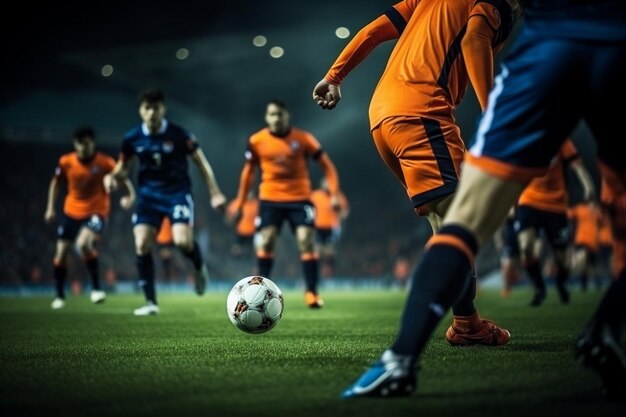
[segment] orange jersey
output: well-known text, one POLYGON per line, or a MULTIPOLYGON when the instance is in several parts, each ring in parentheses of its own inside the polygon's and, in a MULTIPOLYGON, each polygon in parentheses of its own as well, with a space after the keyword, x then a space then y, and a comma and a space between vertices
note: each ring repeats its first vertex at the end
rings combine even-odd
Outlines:
POLYGON ((87 162, 80 161, 75 151, 61 156, 55 171, 55 177, 59 180, 67 183, 67 193, 64 203, 64 213, 71 218, 82 219, 97 214, 107 218, 110 210, 110 199, 104 188, 103 177, 112 171, 115 165, 115 159, 101 152, 96 152, 92 159, 87 162))
POLYGON ((600 218, 598 208, 586 203, 581 203, 570 208, 568 212, 569 216, 573 221, 575 226, 575 231, 573 241, 575 244, 584 246, 595 252, 598 248, 599 244, 599 226, 600 218))
POLYGON ((382 16, 359 32, 335 62, 325 78, 332 84, 338 85, 354 66, 379 43, 394 38, 398 39, 370 102, 369 114, 371 130, 387 117, 410 116, 424 117, 453 122, 455 107, 461 102, 468 85, 469 77, 466 62, 461 51, 461 45, 469 20, 474 17, 485 20, 492 30, 488 35, 494 53, 511 31, 513 24, 513 11, 505 0, 496 7, 487 1, 465 0, 450 1, 432 0, 407 0, 396 4, 382 16))
POLYGON ((308 157, 317 158, 322 154, 321 146, 314 136, 308 132, 293 127, 285 137, 279 137, 272 134, 269 129, 264 128, 251 136, 248 143, 248 149, 246 153, 246 160, 259 165, 262 174, 259 189, 259 199, 274 202, 286 202, 305 201, 309 198, 311 191, 308 166, 308 157))
POLYGON ((543 176, 535 178, 530 182, 520 196, 518 202, 519 205, 524 205, 551 212, 564 213, 567 211, 567 194, 564 173, 564 164, 578 158, 578 153, 571 140, 567 139, 561 147, 558 154, 553 159, 551 164, 547 171, 543 176))
POLYGON ((332 205, 330 193, 326 190, 322 189, 316 189, 311 194, 310 199, 315 208, 315 228, 332 229, 340 226, 341 220, 340 213, 348 210, 349 208, 347 199, 343 193, 339 192, 337 196, 339 204, 339 211, 335 209, 332 205))
MULTIPOLYGON (((259 204, 259 200, 255 198, 247 199, 241 210, 241 217, 236 226, 236 231, 238 235, 243 236, 249 236, 254 235, 256 228, 256 218, 258 214, 259 204)), ((229 204, 229 210, 230 212, 237 202, 238 201, 234 200, 229 204)))
POLYGON ((163 219, 156 238, 156 242, 161 245, 170 245, 173 243, 172 230, 172 225, 170 219, 166 215, 163 219))

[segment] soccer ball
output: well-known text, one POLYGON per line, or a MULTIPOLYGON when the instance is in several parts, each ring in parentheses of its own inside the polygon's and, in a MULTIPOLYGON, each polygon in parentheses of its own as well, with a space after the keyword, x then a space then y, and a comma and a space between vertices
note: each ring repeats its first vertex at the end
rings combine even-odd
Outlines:
POLYGON ((257 334, 266 332, 274 327, 282 317, 284 306, 282 292, 274 282, 267 278, 259 276, 249 276, 242 279, 235 284, 228 295, 227 302, 227 311, 230 321, 239 329, 247 333, 257 334))

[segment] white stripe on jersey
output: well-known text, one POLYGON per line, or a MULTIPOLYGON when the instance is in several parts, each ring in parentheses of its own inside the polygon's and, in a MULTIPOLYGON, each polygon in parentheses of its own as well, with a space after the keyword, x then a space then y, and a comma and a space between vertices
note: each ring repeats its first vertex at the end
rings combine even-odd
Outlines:
POLYGON ((482 155, 485 142, 485 133, 490 129, 494 116, 494 110, 497 100, 503 89, 504 81, 508 76, 509 72, 506 66, 502 65, 502 71, 495 79, 494 87, 489 95, 488 105, 480 121, 476 136, 476 140, 470 149, 470 153, 475 156, 479 156, 482 155))

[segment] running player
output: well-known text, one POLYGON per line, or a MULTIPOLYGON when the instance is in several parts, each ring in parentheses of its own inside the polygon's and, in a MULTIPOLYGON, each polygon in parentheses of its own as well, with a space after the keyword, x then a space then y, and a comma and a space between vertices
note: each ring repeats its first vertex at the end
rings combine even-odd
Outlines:
MULTIPOLYGON (((253 244, 256 228, 256 222, 258 218, 259 202, 255 195, 254 190, 250 189, 247 199, 242 208, 241 215, 237 221, 235 227, 235 238, 231 246, 231 255, 237 258, 249 255, 253 253, 253 244)), ((228 212, 233 212, 238 201, 234 198, 230 203, 227 209, 228 212)))
POLYGON ((588 288, 590 278, 593 280, 597 288, 599 288, 601 278, 598 266, 600 257, 599 251, 600 245, 600 209, 597 204, 585 202, 581 202, 574 205, 568 209, 568 217, 573 230, 573 238, 570 247, 570 268, 572 277, 576 277, 580 280, 581 290, 585 292, 588 288))
POLYGON ((191 262, 195 271, 195 292, 201 296, 205 291, 208 273, 193 234, 194 204, 191 192, 191 181, 188 174, 188 156, 194 161, 203 177, 211 197, 211 204, 214 209, 221 209, 226 201, 215 178, 213 171, 195 137, 183 128, 165 119, 165 97, 161 89, 148 89, 139 95, 139 112, 143 123, 129 131, 125 136, 122 144, 120 158, 111 175, 105 177, 105 186, 109 189, 114 189, 118 181, 128 178, 131 162, 136 159, 139 163, 138 184, 138 202, 133 218, 133 229, 139 276, 139 283, 144 292, 146 304, 133 312, 138 316, 153 315, 159 312, 156 294, 152 248, 155 241, 155 237, 164 216, 168 216, 172 224, 173 242, 191 262))
MULTIPOLYGON (((496 79, 474 141, 466 155, 458 188, 439 232, 431 237, 414 273, 409 295, 406 301, 399 331, 390 348, 354 383, 343 392, 344 397, 408 395, 415 391, 418 360, 440 320, 467 285, 467 273, 471 271, 479 248, 489 240, 531 179, 544 173, 568 135, 581 120, 585 120, 596 140, 601 170, 613 198, 604 202, 612 207, 613 233, 626 236, 626 175, 620 141, 615 139, 614 123, 622 117, 622 107, 598 105, 609 102, 626 89, 626 2, 615 0, 582 1, 578 0, 549 1, 527 0, 523 25, 511 54, 505 60, 500 74, 496 79)), ((621 261, 615 264, 617 280, 612 283, 598 307, 577 340, 576 353, 581 363, 599 373, 608 396, 623 399, 626 385, 626 361, 619 343, 626 320, 626 275, 624 246, 616 244, 614 249, 620 253, 621 261)))
MULTIPOLYGON (((103 185, 103 177, 114 169, 115 163, 113 158, 96 149, 94 130, 90 127, 81 127, 73 134, 73 144, 75 151, 61 156, 49 187, 45 217, 47 223, 53 222, 56 217, 56 202, 62 182, 66 185, 67 193, 64 202, 63 213, 57 231, 56 247, 53 264, 56 292, 56 296, 51 306, 54 310, 65 307, 65 283, 67 272, 67 261, 72 243, 76 242, 77 249, 90 275, 92 287, 90 298, 93 303, 103 303, 107 295, 101 288, 97 243, 101 236, 110 212, 110 198, 103 185)), ((130 209, 135 199, 135 193, 130 181, 123 182, 127 194, 121 198, 120 205, 125 209, 130 209)))
POLYGON ((295 236, 300 254, 305 280, 305 303, 311 308, 320 308, 324 304, 318 293, 319 269, 314 239, 315 233, 315 211, 310 199, 311 188, 307 160, 312 159, 318 163, 328 180, 332 200, 336 203, 339 186, 338 176, 334 165, 312 133, 290 126, 290 114, 284 102, 277 100, 267 102, 265 118, 267 127, 251 135, 249 139, 236 202, 229 213, 229 218, 234 219, 239 217, 247 197, 249 188, 254 181, 255 169, 260 168, 262 174, 258 193, 260 202, 259 213, 260 220, 257 228, 259 235, 256 245, 258 270, 259 275, 270 278, 273 263, 275 242, 284 221, 288 222, 295 236))
MULTIPOLYGON (((446 212, 456 189, 462 160, 466 149, 458 127, 455 123, 455 108, 461 101, 470 80, 482 109, 486 108, 489 90, 493 81, 494 55, 501 47, 513 28, 516 16, 515 9, 516 1, 483 1, 469 0, 450 2, 434 0, 406 0, 396 4, 385 13, 359 31, 340 54, 326 75, 314 88, 313 99, 324 109, 333 109, 341 98, 340 85, 351 71, 378 45, 387 40, 398 39, 371 99, 369 110, 370 129, 379 154, 404 187, 417 213, 428 218, 434 233, 438 232, 442 218, 446 212)), ((510 333, 489 320, 482 319, 475 308, 476 278, 472 273, 471 283, 453 307, 454 319, 445 336, 449 343, 455 345, 483 344, 488 345, 504 345, 510 340, 510 333)))

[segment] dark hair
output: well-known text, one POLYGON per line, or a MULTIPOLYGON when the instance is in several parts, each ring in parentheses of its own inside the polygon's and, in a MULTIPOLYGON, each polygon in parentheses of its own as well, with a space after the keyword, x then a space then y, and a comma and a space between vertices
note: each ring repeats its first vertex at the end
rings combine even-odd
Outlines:
POLYGON ((278 99, 271 99, 267 102, 267 106, 271 105, 272 104, 284 110, 288 110, 287 104, 283 101, 278 99))
POLYGON ((78 128, 74 131, 73 139, 83 139, 87 137, 89 137, 95 140, 95 134, 94 129, 90 126, 82 126, 78 128))
POLYGON ((139 96, 139 104, 146 103, 152 104, 160 102, 165 103, 165 96, 162 90, 158 88, 150 88, 141 92, 139 96))

